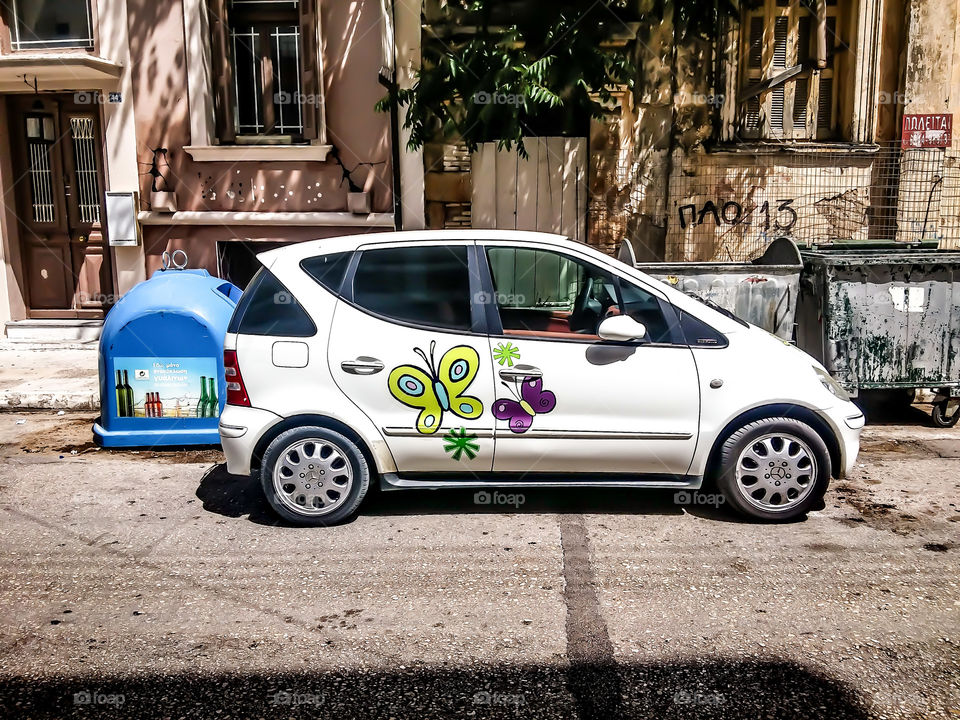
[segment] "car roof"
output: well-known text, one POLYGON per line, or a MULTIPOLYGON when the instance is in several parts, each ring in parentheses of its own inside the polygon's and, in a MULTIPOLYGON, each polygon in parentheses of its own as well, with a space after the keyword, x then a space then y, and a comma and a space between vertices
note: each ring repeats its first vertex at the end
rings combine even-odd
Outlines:
POLYGON ((529 231, 484 229, 459 229, 455 230, 424 230, 393 232, 378 232, 362 233, 295 243, 257 254, 258 261, 269 267, 280 256, 298 260, 303 258, 340 252, 349 252, 361 246, 373 243, 416 242, 433 242, 447 240, 500 240, 535 241, 551 243, 567 244, 573 242, 570 238, 557 234, 529 231))

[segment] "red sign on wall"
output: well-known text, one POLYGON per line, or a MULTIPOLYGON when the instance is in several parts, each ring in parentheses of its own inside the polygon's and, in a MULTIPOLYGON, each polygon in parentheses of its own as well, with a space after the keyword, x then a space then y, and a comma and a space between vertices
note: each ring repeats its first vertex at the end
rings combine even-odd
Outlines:
POLYGON ((902 148, 941 148, 950 147, 952 140, 952 114, 905 114, 903 118, 902 137, 902 148))

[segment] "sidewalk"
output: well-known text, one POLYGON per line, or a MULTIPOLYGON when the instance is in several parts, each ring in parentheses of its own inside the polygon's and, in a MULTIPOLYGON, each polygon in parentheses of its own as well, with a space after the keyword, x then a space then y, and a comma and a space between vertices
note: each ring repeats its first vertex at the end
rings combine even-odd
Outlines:
POLYGON ((99 410, 98 362, 97 343, 83 344, 32 344, 1 341, 0 346, 0 411, 11 410, 53 409, 74 410, 99 410))

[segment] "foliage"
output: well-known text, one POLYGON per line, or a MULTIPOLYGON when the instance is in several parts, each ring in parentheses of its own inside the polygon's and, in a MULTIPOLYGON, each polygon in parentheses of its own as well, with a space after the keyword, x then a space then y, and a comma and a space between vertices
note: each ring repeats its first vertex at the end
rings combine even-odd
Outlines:
POLYGON ((411 89, 392 88, 377 109, 386 110, 393 101, 406 109, 404 127, 410 130, 410 150, 439 138, 460 138, 472 152, 480 142, 496 141, 502 149, 517 145, 524 156, 523 136, 550 135, 586 135, 590 117, 600 116, 615 90, 633 87, 637 75, 627 43, 641 20, 657 22, 673 9, 678 15, 678 37, 709 36, 716 31, 720 17, 737 11, 732 0, 523 0, 439 0, 428 1, 423 36, 421 68, 411 89))

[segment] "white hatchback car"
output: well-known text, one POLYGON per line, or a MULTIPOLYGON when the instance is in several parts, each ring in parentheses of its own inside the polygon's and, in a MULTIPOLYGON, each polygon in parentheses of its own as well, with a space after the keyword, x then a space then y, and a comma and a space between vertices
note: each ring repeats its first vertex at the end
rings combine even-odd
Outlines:
POLYGON ((528 232, 471 230, 358 235, 296 244, 258 255, 263 265, 244 293, 230 322, 225 347, 227 402, 219 423, 229 473, 258 476, 271 507, 289 521, 320 526, 353 516, 375 478, 383 489, 541 487, 551 486, 698 489, 705 480, 715 482, 729 504, 754 519, 783 520, 803 514, 822 497, 832 476, 840 476, 855 463, 864 416, 826 371, 808 355, 768 333, 721 312, 587 246, 559 236, 528 232))

